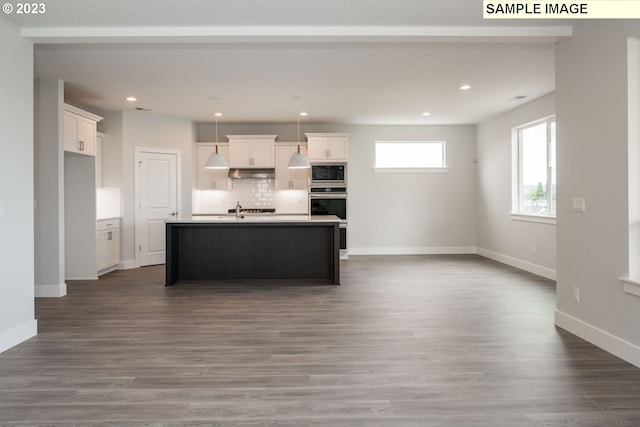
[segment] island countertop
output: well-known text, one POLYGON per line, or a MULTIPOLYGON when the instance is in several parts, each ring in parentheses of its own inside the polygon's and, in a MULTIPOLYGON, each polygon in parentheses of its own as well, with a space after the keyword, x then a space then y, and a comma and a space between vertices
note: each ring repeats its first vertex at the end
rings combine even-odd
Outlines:
POLYGON ((253 223, 257 222, 262 223, 266 223, 271 222, 279 224, 289 222, 308 222, 312 223, 333 222, 339 222, 343 221, 339 217, 332 215, 315 215, 311 216, 302 214, 300 215, 246 215, 240 218, 236 218, 232 213, 231 215, 194 215, 189 217, 179 218, 165 221, 168 223, 180 224, 197 223, 253 223))

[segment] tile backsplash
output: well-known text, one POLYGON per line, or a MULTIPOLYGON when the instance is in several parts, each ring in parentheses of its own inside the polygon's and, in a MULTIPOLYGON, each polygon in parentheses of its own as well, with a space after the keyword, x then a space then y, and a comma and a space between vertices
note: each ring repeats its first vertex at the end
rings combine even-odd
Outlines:
POLYGON ((232 193, 237 199, 243 207, 252 208, 273 208, 273 202, 274 184, 272 179, 245 179, 237 180, 232 180, 232 193))
POLYGON ((306 190, 276 190, 274 179, 249 179, 231 180, 230 190, 194 190, 193 199, 193 214, 223 214, 234 207, 238 201, 243 208, 276 208, 276 213, 287 214, 308 214, 308 195, 306 190))

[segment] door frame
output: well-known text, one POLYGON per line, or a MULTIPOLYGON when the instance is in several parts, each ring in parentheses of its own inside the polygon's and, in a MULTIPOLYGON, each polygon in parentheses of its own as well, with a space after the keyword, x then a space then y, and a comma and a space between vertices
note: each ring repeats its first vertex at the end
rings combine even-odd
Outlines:
POLYGON ((140 182, 139 165, 141 153, 147 153, 170 154, 176 155, 176 200, 178 217, 182 209, 181 170, 181 150, 150 147, 141 147, 135 146, 134 165, 135 172, 134 175, 134 237, 135 242, 134 251, 135 268, 141 267, 140 250, 135 248, 140 248, 141 243, 140 228, 140 201, 139 192, 140 182))

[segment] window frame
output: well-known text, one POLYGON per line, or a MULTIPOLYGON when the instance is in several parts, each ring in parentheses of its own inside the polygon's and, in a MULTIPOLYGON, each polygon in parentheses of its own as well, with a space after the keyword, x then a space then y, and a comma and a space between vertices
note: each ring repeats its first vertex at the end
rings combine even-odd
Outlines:
POLYGON ((553 207, 553 197, 554 173, 557 177, 557 162, 555 162, 556 153, 551 151, 551 146, 556 142, 555 135, 552 135, 552 125, 556 127, 556 118, 554 114, 540 119, 517 126, 512 129, 512 155, 513 159, 512 182, 512 197, 511 220, 524 221, 552 224, 556 224, 557 209, 546 214, 539 214, 522 211, 524 196, 522 189, 524 159, 523 158, 523 131, 542 124, 546 124, 546 186, 545 190, 547 202, 547 206, 553 207))
POLYGON ((446 172, 448 171, 446 150, 446 140, 376 140, 374 144, 374 148, 373 171, 376 173, 435 173, 446 172), (377 165, 378 155, 378 148, 379 144, 401 144, 437 144, 441 146, 442 153, 442 157, 440 160, 442 166, 430 167, 417 167, 413 166, 409 167, 404 167, 400 166, 394 167, 382 167, 377 165))

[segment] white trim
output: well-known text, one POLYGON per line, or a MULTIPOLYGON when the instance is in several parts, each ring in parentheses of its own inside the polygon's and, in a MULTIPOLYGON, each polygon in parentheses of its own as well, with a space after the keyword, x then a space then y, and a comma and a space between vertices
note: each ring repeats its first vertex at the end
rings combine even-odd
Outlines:
POLYGON ((441 173, 448 172, 448 167, 426 168, 384 168, 374 167, 372 169, 374 173, 441 173))
POLYGON ((137 268, 136 261, 135 259, 131 260, 124 260, 119 264, 117 269, 121 270, 125 270, 137 268))
POLYGON ((58 285, 35 285, 34 290, 34 296, 37 298, 53 298, 62 297, 67 295, 67 287, 66 282, 58 285))
POLYGON ((613 335, 566 313, 556 310, 555 313, 555 325, 591 343, 616 356, 640 368, 640 347, 619 337, 613 335))
POLYGON ((23 323, 6 331, 0 333, 0 353, 1 353, 33 337, 37 335, 37 320, 33 319, 23 323))
MULTIPOLYGON (((84 117, 97 122, 103 120, 103 117, 94 114, 76 107, 69 104, 64 103, 64 105, 63 109, 65 110, 84 117)), ((97 132, 97 134, 102 134, 99 132, 97 132)))
POLYGON ((98 275, 96 273, 96 276, 88 277, 65 277, 65 280, 84 280, 82 281, 91 280, 96 280, 98 279, 98 275))
POLYGON ((351 255, 424 255, 447 254, 476 254, 476 247, 363 247, 355 248, 348 248, 348 254, 351 255))
POLYGON ((515 213, 511 212, 510 215, 511 220, 518 221, 538 223, 554 225, 556 224, 556 217, 554 216, 535 215, 531 214, 515 213))
POLYGON ((477 251, 478 255, 506 264, 511 266, 546 278, 552 280, 556 281, 556 270, 526 261, 482 248, 478 248, 477 251))
POLYGON ((140 253, 138 249, 141 243, 140 241, 139 212, 140 201, 139 194, 139 162, 141 153, 152 153, 171 154, 176 155, 176 187, 177 185, 176 204, 178 216, 182 209, 182 205, 181 158, 181 150, 146 147, 135 147, 134 164, 134 245, 135 267, 140 267, 140 253))
POLYGON ((21 36, 35 43, 65 43, 100 42, 123 43, 134 41, 138 43, 167 42, 281 42, 292 43, 315 42, 402 42, 467 41, 472 42, 498 40, 552 42, 565 37, 571 37, 573 33, 572 26, 533 26, 517 27, 495 26, 301 26, 253 26, 141 27, 33 27, 20 29, 21 36))
POLYGON ((623 288, 624 292, 628 293, 633 295, 640 296, 640 281, 635 280, 625 277, 620 277, 619 279, 623 284, 623 288))

